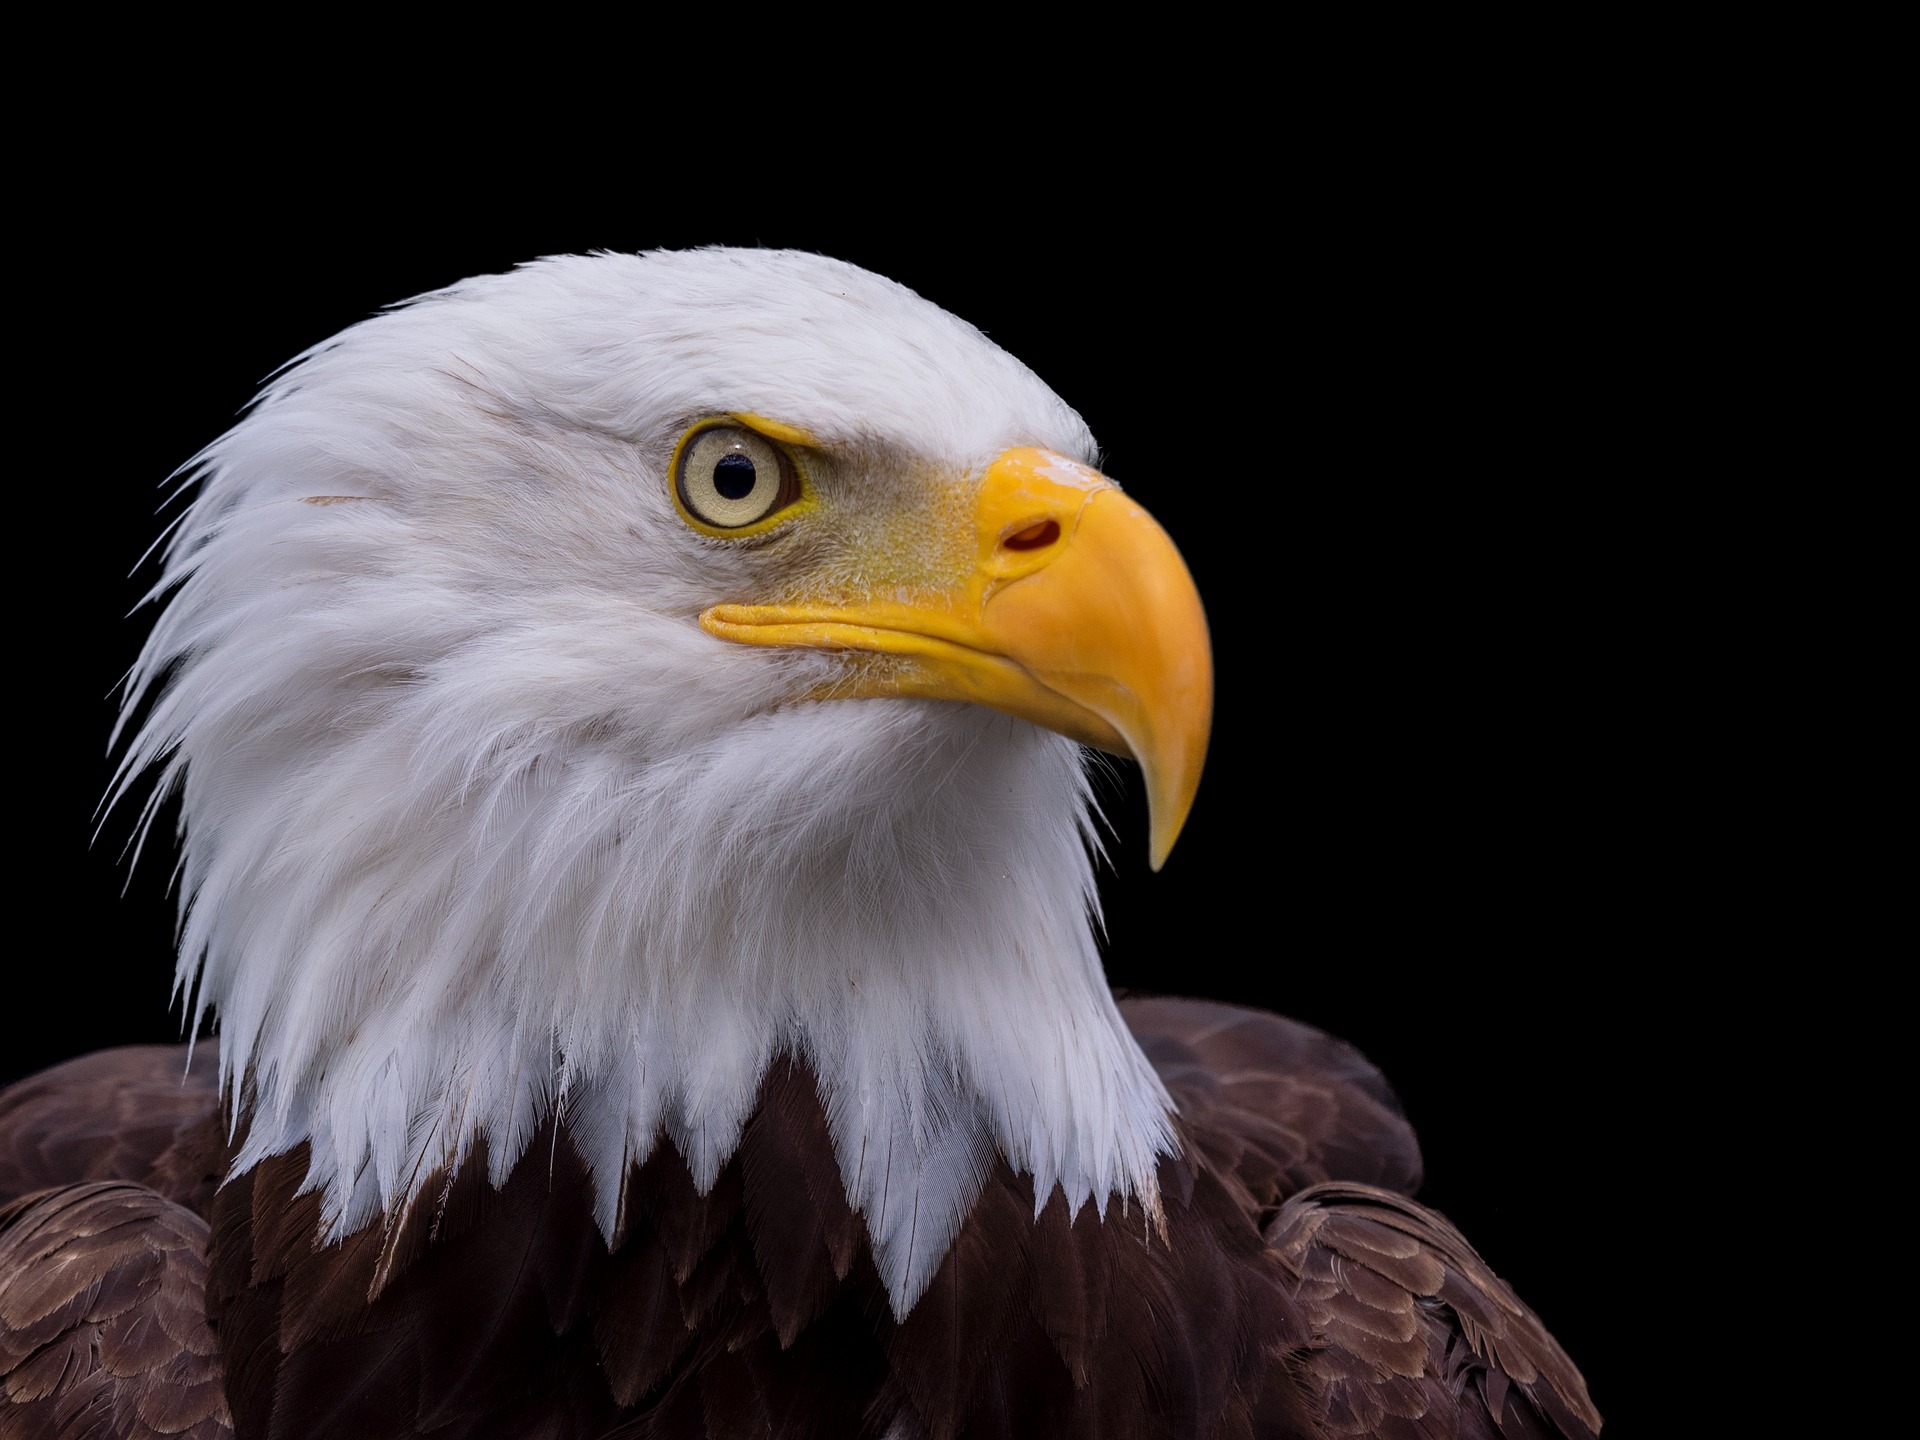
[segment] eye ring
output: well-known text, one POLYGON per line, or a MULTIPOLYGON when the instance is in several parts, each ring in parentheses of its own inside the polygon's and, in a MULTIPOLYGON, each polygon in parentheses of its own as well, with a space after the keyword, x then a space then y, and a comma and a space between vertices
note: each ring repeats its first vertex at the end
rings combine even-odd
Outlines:
POLYGON ((702 531, 730 536, 752 532, 802 499, 805 492, 798 467, 784 446, 746 426, 726 421, 707 422, 687 432, 677 448, 673 463, 674 495, 685 517, 702 531))

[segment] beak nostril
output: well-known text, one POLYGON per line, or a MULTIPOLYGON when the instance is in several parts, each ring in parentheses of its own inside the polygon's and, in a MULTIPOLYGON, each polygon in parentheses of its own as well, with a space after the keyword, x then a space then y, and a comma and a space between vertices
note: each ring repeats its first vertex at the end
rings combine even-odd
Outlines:
POLYGON ((1003 538, 1001 543, 1004 548, 1019 551, 1034 550, 1053 544, 1060 537, 1060 525, 1050 518, 1035 523, 1003 538))

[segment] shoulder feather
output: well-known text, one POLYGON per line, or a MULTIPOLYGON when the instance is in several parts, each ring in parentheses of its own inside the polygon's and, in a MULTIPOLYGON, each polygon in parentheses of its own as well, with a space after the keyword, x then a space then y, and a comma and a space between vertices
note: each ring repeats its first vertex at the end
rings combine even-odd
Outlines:
POLYGON ((217 1176, 207 1173, 220 1152, 218 1044, 207 1040, 194 1047, 190 1064, 188 1045, 139 1045, 103 1050, 69 1060, 0 1089, 0 1201, 42 1189, 91 1181, 126 1180, 141 1183, 203 1215, 217 1176))
POLYGON ((1422 1181, 1422 1162, 1417 1140, 1385 1078, 1357 1049, 1315 1028, 1271 1013, 1203 1000, 1131 997, 1121 1001, 1120 1011, 1172 1096, 1186 1132, 1207 1162, 1241 1192, 1244 1207, 1263 1214, 1304 1188, 1331 1180, 1361 1182, 1412 1194, 1422 1181))
POLYGON ((1577 1369, 1537 1318, 1445 1218, 1400 1194, 1364 1184, 1325 1184, 1304 1191, 1287 1201, 1266 1229, 1267 1241, 1297 1284, 1296 1296, 1315 1335, 1303 1372, 1324 1406, 1328 1435, 1413 1440, 1460 1436, 1481 1440, 1551 1437, 1592 1440, 1602 1425, 1577 1369))

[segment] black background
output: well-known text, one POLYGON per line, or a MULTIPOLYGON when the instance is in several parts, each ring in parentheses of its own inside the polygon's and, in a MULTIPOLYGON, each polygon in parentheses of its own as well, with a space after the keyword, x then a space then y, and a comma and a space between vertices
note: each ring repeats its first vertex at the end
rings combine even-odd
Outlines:
POLYGON ((1230 151, 1136 149, 1152 132, 1061 138, 1043 164, 930 162, 909 179, 814 156, 735 171, 719 158, 667 174, 640 164, 562 178, 528 167, 440 180, 419 155, 355 170, 302 154, 202 173, 159 144, 130 153, 61 211, 53 242, 17 274, 32 414, 23 415, 16 563, 37 576, 19 664, 18 818, 38 840, 18 871, 22 901, 60 919, 26 945, 39 995, 10 1016, 5 1075, 112 1042, 172 1039, 169 855, 153 852, 129 875, 121 816, 92 838, 116 682, 138 648, 160 482, 224 429, 273 367, 384 303, 546 253, 730 243, 815 248, 886 273, 980 326, 1086 416, 1114 474, 1181 544, 1210 611, 1218 682, 1214 748, 1187 832, 1161 875, 1146 867, 1144 803, 1131 770, 1105 790, 1116 833, 1104 886, 1114 983, 1271 1007, 1343 1035, 1375 1059, 1401 1094, 1428 1153, 1427 1201, 1449 1214, 1545 1319, 1585 1371, 1603 1411, 1631 1408, 1623 1318, 1651 1138, 1685 1102, 1647 1083, 1664 1064, 1656 998, 1693 937, 1667 910, 1685 883, 1685 841, 1653 739, 1669 701, 1649 614, 1661 585, 1622 436, 1634 400, 1622 357, 1641 310, 1634 221, 1551 179, 1543 150, 1422 143, 1413 124, 1386 146, 1366 131, 1302 141, 1287 160, 1243 138, 1230 151))

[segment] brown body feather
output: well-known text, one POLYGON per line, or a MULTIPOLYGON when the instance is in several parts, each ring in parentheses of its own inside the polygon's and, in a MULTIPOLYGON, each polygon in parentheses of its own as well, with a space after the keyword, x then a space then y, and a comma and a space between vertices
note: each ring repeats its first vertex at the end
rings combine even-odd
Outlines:
POLYGON ((219 1348, 205 1312, 208 1230, 205 1220, 142 1185, 107 1180, 38 1191, 0 1207, 0 1435, 9 1440, 97 1437, 101 1440, 221 1440, 232 1435, 219 1348))
POLYGON ((224 1137, 216 1115, 219 1099, 217 1043, 195 1046, 189 1065, 185 1046, 137 1045, 76 1057, 0 1090, 0 1202, 37 1190, 84 1181, 133 1180, 204 1216, 225 1163, 224 1137))
POLYGON ((1137 1212, 1069 1216, 1057 1191, 1035 1219, 1031 1182, 998 1165, 924 1297, 896 1324, 838 1175, 812 1075, 783 1061, 771 1070, 738 1150, 705 1197, 670 1144, 629 1173, 620 1230, 610 1248, 593 1224, 588 1179, 563 1128, 542 1131, 498 1191, 486 1184, 484 1154, 426 1185, 404 1215, 317 1249, 318 1195, 304 1194, 305 1150, 274 1157, 212 1191, 223 1139, 203 1059, 182 1089, 180 1051, 104 1052, 23 1082, 0 1097, 0 1186, 106 1178, 139 1182, 42 1192, 0 1223, 0 1359, 6 1376, 0 1435, 33 1405, 88 1403, 115 1417, 136 1413, 144 1393, 218 1359, 238 1436, 463 1437, 1054 1436, 1589 1435, 1599 1425, 1576 1372, 1533 1317, 1444 1220, 1395 1192, 1418 1184, 1419 1150, 1383 1080, 1354 1050, 1294 1021, 1200 1001, 1128 1000, 1122 1009, 1181 1109, 1182 1157, 1162 1163, 1165 1235, 1137 1212), (112 1232, 119 1266, 146 1266, 136 1303, 177 1320, 183 1304, 211 1320, 156 1369, 129 1369, 90 1341, 92 1281, 55 1281, 63 1248, 112 1232))

